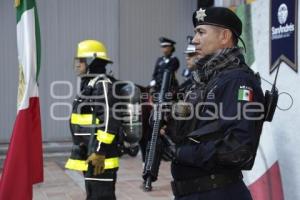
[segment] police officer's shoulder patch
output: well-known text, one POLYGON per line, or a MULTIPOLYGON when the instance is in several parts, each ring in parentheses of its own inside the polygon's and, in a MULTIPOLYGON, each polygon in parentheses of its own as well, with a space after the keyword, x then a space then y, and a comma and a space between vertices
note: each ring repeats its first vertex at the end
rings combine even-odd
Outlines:
POLYGON ((243 85, 241 85, 238 90, 238 101, 245 101, 252 102, 253 100, 253 89, 251 87, 243 85))

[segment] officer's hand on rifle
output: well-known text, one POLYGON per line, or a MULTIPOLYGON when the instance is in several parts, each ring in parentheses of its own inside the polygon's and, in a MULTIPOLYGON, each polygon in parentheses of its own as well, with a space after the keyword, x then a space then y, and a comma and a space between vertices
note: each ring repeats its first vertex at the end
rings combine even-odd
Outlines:
POLYGON ((166 133, 166 130, 164 130, 168 127, 165 125, 160 129, 160 134, 163 135, 167 134, 166 133))
POLYGON ((175 161, 176 161, 177 156, 177 152, 176 145, 172 140, 167 134, 162 134, 162 139, 166 146, 164 153, 170 160, 175 161))
POLYGON ((90 163, 94 168, 94 170, 93 175, 96 176, 101 174, 104 173, 105 161, 104 163, 105 159, 105 156, 101 154, 93 153, 87 158, 86 163, 90 163))

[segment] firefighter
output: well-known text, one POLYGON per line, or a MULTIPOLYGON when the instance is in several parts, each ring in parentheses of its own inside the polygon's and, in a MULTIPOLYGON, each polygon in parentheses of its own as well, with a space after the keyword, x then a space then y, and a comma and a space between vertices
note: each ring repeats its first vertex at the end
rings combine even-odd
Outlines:
POLYGON ((65 166, 68 169, 82 171, 84 175, 87 200, 112 200, 116 199, 115 194, 115 186, 119 164, 118 140, 120 132, 121 122, 114 117, 111 109, 113 105, 117 100, 112 93, 113 84, 117 81, 106 74, 106 65, 112 63, 111 59, 108 57, 106 48, 103 43, 95 40, 86 40, 78 43, 77 54, 74 60, 74 66, 77 73, 80 78, 80 93, 74 98, 72 113, 70 119, 70 129, 73 141, 73 145, 71 155, 65 166))

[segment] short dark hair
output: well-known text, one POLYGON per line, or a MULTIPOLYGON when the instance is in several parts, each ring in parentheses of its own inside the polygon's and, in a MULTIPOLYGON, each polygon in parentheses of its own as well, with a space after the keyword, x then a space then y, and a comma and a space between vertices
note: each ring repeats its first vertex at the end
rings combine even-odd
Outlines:
POLYGON ((238 46, 239 39, 238 38, 236 35, 236 34, 233 33, 232 36, 232 40, 234 45, 237 46, 238 46))
POLYGON ((173 47, 171 53, 174 53, 176 49, 175 50, 175 46, 171 46, 173 47))
POLYGON ((216 30, 220 31, 221 30, 227 30, 231 31, 232 35, 232 41, 235 47, 236 45, 237 47, 239 40, 239 39, 237 35, 231 30, 225 27, 217 26, 211 26, 216 30))

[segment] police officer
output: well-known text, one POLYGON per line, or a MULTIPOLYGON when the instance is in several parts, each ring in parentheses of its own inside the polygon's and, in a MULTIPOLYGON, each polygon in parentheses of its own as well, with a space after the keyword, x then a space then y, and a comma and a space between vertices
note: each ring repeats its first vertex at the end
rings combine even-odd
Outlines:
POLYGON ((80 94, 75 97, 73 104, 73 109, 70 120, 70 128, 73 140, 73 146, 71 155, 65 166, 67 169, 83 171, 85 180, 86 192, 88 200, 112 200, 116 199, 115 194, 115 186, 119 164, 118 151, 117 146, 120 127, 120 122, 113 117, 111 109, 116 100, 112 93, 112 85, 116 80, 106 74, 106 65, 112 62, 108 56, 106 48, 103 43, 95 40, 86 40, 78 43, 77 55, 75 59, 75 68, 81 80, 80 89, 80 94))
MULTIPOLYGON (((184 78, 184 82, 179 86, 178 91, 179 95, 177 95, 178 99, 182 100, 182 93, 184 93, 192 84, 191 73, 191 69, 190 71, 189 67, 188 67, 183 70, 182 75, 184 78)), ((187 36, 187 40, 188 44, 186 50, 184 52, 186 56, 187 60, 188 59, 196 55, 196 48, 192 41, 193 40, 193 36, 187 36)))
POLYGON ((194 13, 193 20, 195 31, 193 42, 196 47, 196 56, 187 57, 188 66, 192 71, 193 86, 186 91, 184 105, 175 105, 173 118, 181 117, 180 120, 173 120, 173 124, 167 127, 166 131, 171 133, 172 138, 176 145, 169 144, 169 149, 173 157, 171 169, 173 178, 171 185, 176 200, 252 200, 251 195, 243 181, 241 170, 250 170, 253 166, 264 119, 264 97, 260 83, 260 78, 246 64, 241 50, 237 45, 239 39, 242 32, 242 23, 235 13, 225 7, 213 7, 205 9, 200 9, 194 13))
MULTIPOLYGON (((157 93, 161 90, 160 89, 162 82, 164 70, 167 68, 171 71, 172 75, 171 86, 171 91, 175 91, 176 90, 178 86, 178 82, 176 78, 176 72, 179 68, 180 63, 177 57, 173 56, 173 54, 175 51, 175 46, 176 42, 170 39, 164 37, 160 37, 162 38, 159 38, 161 49, 163 56, 158 58, 156 62, 154 70, 150 84, 151 90, 150 88, 150 93, 152 94, 157 93)), ((158 96, 158 94, 154 96, 154 102, 155 100, 155 96, 158 96)))

